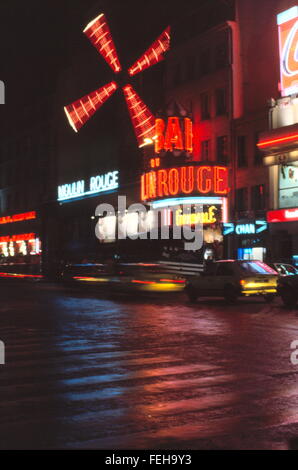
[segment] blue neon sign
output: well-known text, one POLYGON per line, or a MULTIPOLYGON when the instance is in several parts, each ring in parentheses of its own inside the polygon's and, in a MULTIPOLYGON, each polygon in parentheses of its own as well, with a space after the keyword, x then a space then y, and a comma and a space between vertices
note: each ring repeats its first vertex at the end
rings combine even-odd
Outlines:
POLYGON ((119 174, 118 170, 101 175, 98 175, 90 178, 88 186, 86 184, 85 180, 81 180, 68 184, 60 185, 58 188, 58 201, 65 201, 73 199, 85 197, 103 192, 105 192, 119 188, 119 180, 118 182, 119 174))
POLYGON ((255 234, 256 232, 256 228, 255 224, 251 223, 247 224, 244 224, 236 225, 235 230, 236 234, 239 235, 248 235, 255 234))
POLYGON ((258 220, 254 222, 252 222, 239 224, 227 223, 223 224, 223 235, 228 235, 232 233, 236 233, 238 236, 249 235, 259 234, 267 230, 268 228, 268 223, 265 221, 258 220))

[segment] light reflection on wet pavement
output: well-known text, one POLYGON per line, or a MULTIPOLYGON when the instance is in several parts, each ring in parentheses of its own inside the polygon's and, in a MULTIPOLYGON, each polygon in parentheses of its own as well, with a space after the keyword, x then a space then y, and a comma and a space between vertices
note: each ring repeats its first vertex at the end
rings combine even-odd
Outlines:
POLYGON ((103 449, 286 449, 290 440, 298 437, 298 367, 290 363, 291 342, 298 339, 298 310, 286 311, 278 299, 270 306, 261 300, 240 300, 237 305, 228 306, 220 299, 202 299, 195 305, 189 304, 182 294, 165 297, 126 297, 104 298, 99 294, 77 291, 49 284, 1 283, 0 338, 6 345, 6 365, 0 367, 1 402, 0 427, 0 449, 88 448, 103 449))

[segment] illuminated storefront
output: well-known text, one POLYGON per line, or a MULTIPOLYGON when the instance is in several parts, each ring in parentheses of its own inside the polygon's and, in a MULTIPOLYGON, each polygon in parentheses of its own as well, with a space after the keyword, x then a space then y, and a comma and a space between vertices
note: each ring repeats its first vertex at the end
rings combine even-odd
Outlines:
POLYGON ((271 260, 292 262, 294 258, 298 253, 298 131, 298 64, 296 54, 298 43, 298 7, 295 6, 277 15, 277 19, 280 50, 280 72, 281 76, 280 89, 282 97, 276 100, 272 100, 272 106, 269 112, 270 122, 270 130, 261 134, 258 145, 259 149, 264 153, 264 164, 268 167, 270 180, 270 210, 267 215, 270 236, 268 245, 270 250, 270 256, 271 260))
MULTIPOLYGON (((139 196, 132 202, 141 204, 145 209, 144 213, 125 211, 119 211, 99 219, 97 225, 97 236, 102 244, 114 243, 123 244, 123 233, 140 240, 142 235, 146 234, 149 241, 151 231, 157 230, 156 243, 151 243, 152 257, 158 257, 158 249, 154 254, 153 245, 182 252, 184 243, 173 235, 175 227, 194 227, 200 224, 203 229, 203 237, 204 245, 198 254, 198 259, 223 257, 223 241, 222 224, 228 220, 229 171, 226 166, 213 164, 202 164, 192 161, 193 136, 192 129, 192 121, 189 116, 172 116, 158 117, 155 124, 155 137, 151 147, 144 150, 144 164, 145 170, 137 182, 139 196), (166 227, 169 229, 169 239, 160 236, 161 230, 166 227), (196 212, 196 207, 200 207, 200 213, 196 212)), ((149 256, 143 251, 142 257, 149 256)))
MULTIPOLYGON (((98 240, 95 236, 95 230, 96 222, 95 211, 97 206, 102 203, 117 205, 117 198, 119 186, 119 171, 112 168, 110 171, 100 172, 91 176, 83 178, 79 176, 77 180, 69 183, 60 184, 56 189, 57 199, 57 222, 61 227, 60 231, 53 230, 51 236, 49 251, 52 249, 57 257, 56 270, 60 269, 59 263, 64 263, 71 260, 79 262, 85 260, 92 260, 100 256, 101 251, 98 240)), ((113 241, 113 217, 107 216, 104 220, 102 228, 103 241, 111 243, 113 241)))
POLYGON ((267 251, 268 223, 264 220, 242 220, 236 223, 224 223, 223 228, 223 233, 225 237, 233 237, 237 252, 237 258, 240 260, 246 259, 247 260, 258 260, 263 261, 266 259, 267 251))
MULTIPOLYGON (((223 241, 222 224, 228 221, 228 195, 230 190, 229 185, 229 172, 227 167, 215 165, 204 165, 194 162, 186 162, 184 158, 174 157, 172 161, 180 161, 180 166, 176 163, 175 167, 163 165, 163 158, 151 158, 150 163, 151 171, 145 172, 141 177, 141 202, 148 204, 152 210, 164 211, 163 220, 166 220, 169 226, 194 226, 199 223, 203 225, 203 234, 204 246, 200 258, 221 258, 223 254, 223 241), (194 205, 201 206, 201 213, 195 213, 194 205), (189 213, 183 212, 182 208, 188 206, 189 213)), ((185 136, 185 131, 180 134, 178 125, 176 121, 175 128, 176 136, 171 143, 173 151, 181 150, 182 144, 186 153, 192 146, 192 140, 185 136)), ((165 150, 170 146, 166 142, 167 138, 161 139, 155 148, 159 149, 163 146, 165 150)), ((165 137, 168 133, 165 123, 162 127, 165 137)), ((160 120, 157 120, 157 127, 160 128, 160 120)), ((191 125, 187 124, 187 129, 191 129, 191 125)), ((171 163, 171 159, 167 159, 167 163, 171 163)), ((167 125, 173 126, 172 122, 167 125)), ((172 130, 170 136, 174 135, 172 130)))
POLYGON ((0 237, 0 256, 7 258, 14 257, 19 255, 23 256, 34 255, 40 255, 40 241, 34 232, 29 234, 21 234, 17 235, 7 236, 0 237))
POLYGON ((31 212, 9 215, 0 218, 0 271, 4 271, 11 270, 24 273, 37 273, 40 271, 41 259, 41 242, 39 232, 39 223, 36 211, 31 212))

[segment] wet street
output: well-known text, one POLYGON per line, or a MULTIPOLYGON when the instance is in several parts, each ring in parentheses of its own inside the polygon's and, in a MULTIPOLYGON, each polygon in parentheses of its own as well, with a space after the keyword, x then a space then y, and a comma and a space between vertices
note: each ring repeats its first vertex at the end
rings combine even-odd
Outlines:
POLYGON ((291 365, 291 343, 298 339, 298 310, 285 310, 277 298, 271 306, 262 300, 242 299, 235 305, 229 306, 219 299, 199 300, 196 305, 189 304, 181 293, 150 298, 138 296, 106 298, 101 294, 67 288, 60 285, 16 282, 1 282, 0 337, 6 348, 6 364, 0 367, 1 406, 0 421, 0 449, 7 449, 217 449, 283 449, 297 447, 298 433, 298 365, 291 365))

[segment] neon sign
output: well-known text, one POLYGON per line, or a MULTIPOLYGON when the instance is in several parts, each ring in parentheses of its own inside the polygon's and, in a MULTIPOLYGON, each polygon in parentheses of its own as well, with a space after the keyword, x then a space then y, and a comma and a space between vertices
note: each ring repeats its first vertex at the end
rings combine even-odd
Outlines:
POLYGON ((5 243, 21 241, 26 241, 35 240, 36 236, 35 233, 31 233, 27 234, 21 234, 10 236, 6 236, 0 237, 0 243, 5 243))
POLYGON ((270 223, 278 223, 285 222, 298 221, 298 208, 294 208, 296 209, 286 209, 282 210, 270 211, 267 214, 267 221, 270 223))
POLYGON ((155 130, 155 151, 157 154, 163 151, 175 151, 173 150, 184 151, 192 153, 193 149, 193 127, 191 119, 187 118, 169 117, 166 123, 164 119, 160 118, 156 119, 155 130))
POLYGON ((84 180, 82 180, 68 184, 65 184, 58 187, 58 201, 64 201, 77 198, 81 198, 86 196, 93 195, 104 192, 116 189, 119 187, 118 179, 119 173, 118 171, 114 171, 103 175, 99 175, 90 178, 88 189, 84 180))
POLYGON ((280 144, 294 142, 298 140, 298 134, 296 133, 292 134, 290 134, 285 136, 273 139, 266 140, 262 141, 256 145, 260 148, 263 148, 272 146, 280 144))
POLYGON ((182 213, 182 210, 177 210, 175 218, 176 224, 177 226, 192 225, 202 224, 206 225, 209 224, 213 224, 219 222, 217 215, 218 207, 214 206, 210 206, 208 210, 201 213, 185 214, 182 213))
POLYGON ((11 216, 1 217, 0 220, 0 224, 5 224, 23 221, 28 220, 36 219, 36 212, 34 211, 30 212, 20 214, 16 214, 11 216))
POLYGON ((254 224, 250 223, 251 224, 245 224, 237 225, 235 229, 236 234, 239 235, 246 235, 255 234, 256 232, 256 228, 254 224))
POLYGON ((277 15, 277 21, 279 32, 280 65, 281 75, 281 91, 283 96, 287 96, 298 92, 298 6, 295 6, 277 15))
POLYGON ((229 194, 228 177, 228 168, 220 166, 182 166, 184 167, 162 169, 148 172, 142 175, 141 180, 141 198, 143 201, 152 199, 161 198, 168 196, 174 197, 180 194, 188 195, 197 193, 202 195, 213 194, 223 196, 229 194))
POLYGON ((236 224, 236 225, 232 223, 224 223, 223 229, 223 233, 225 236, 231 234, 231 233, 235 233, 239 236, 246 235, 250 235, 259 234, 267 230, 268 229, 268 225, 266 221, 258 220, 253 223, 248 223, 236 224))
POLYGON ((165 53, 169 50, 170 46, 170 27, 167 27, 157 39, 135 63, 129 68, 128 72, 130 76, 135 75, 150 67, 164 59, 165 53))

